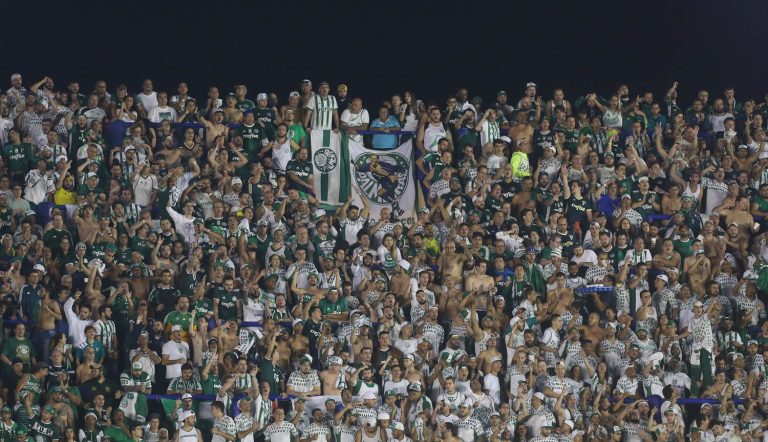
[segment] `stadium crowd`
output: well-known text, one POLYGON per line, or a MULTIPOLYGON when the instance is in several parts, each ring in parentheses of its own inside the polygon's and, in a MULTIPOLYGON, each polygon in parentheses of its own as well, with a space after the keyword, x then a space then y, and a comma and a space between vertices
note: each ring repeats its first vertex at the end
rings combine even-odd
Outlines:
POLYGON ((489 104, 463 90, 432 103, 407 91, 367 110, 356 90, 303 80, 296 92, 250 94, 245 85, 196 91, 181 82, 174 92, 157 91, 148 78, 137 91, 99 81, 90 92, 75 81, 62 86, 47 76, 32 83, 13 73, 9 89, 0 94, 0 294, 4 323, 1 365, 0 441, 71 442, 313 441, 344 442, 470 441, 753 442, 768 439, 766 275, 768 216, 768 104, 751 98, 738 101, 733 87, 712 96, 703 89, 692 102, 679 103, 677 82, 661 95, 627 88, 569 99, 557 88, 546 99, 532 82, 513 95, 501 90, 489 104), (385 208, 375 220, 365 199, 359 208, 348 201, 337 210, 318 207, 309 140, 312 130, 334 130, 378 148, 394 147, 410 136, 419 152, 412 165, 421 180, 425 206, 407 223, 385 208))

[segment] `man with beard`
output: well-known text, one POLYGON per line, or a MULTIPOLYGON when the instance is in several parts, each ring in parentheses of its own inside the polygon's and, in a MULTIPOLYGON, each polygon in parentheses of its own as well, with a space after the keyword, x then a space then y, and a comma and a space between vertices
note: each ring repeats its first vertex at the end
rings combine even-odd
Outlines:
POLYGON ((303 148, 298 151, 295 159, 288 162, 286 170, 288 181, 288 189, 293 189, 310 194, 314 194, 313 173, 313 168, 311 162, 308 160, 309 154, 307 149, 303 148))

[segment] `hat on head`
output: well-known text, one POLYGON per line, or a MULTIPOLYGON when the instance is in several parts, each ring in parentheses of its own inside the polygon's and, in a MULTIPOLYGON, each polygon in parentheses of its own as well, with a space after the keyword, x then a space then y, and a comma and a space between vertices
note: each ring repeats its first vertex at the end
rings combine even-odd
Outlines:
POLYGON ((55 411, 54 407, 50 405, 46 405, 42 410, 50 414, 54 414, 55 412, 55 411))
POLYGON ((268 98, 268 97, 266 93, 259 93, 256 98, 258 102, 258 100, 267 100, 268 98))
POLYGON ((394 422, 390 425, 390 427, 391 429, 401 431, 405 431, 405 428, 403 423, 398 421, 394 422))
POLYGON ((192 395, 190 393, 186 393, 182 395, 181 399, 183 400, 190 399, 190 400, 193 399, 192 395))
POLYGON ((614 434, 620 434, 622 433, 622 429, 618 426, 613 426, 611 432, 614 434))
POLYGON ((0 407, 0 412, 6 412, 10 413, 11 411, 10 407, 6 405, 1 408, 0 407))
POLYGON ((334 365, 343 365, 343 360, 341 357, 335 356, 331 356, 329 359, 329 364, 334 365))
POLYGON ((142 364, 139 362, 133 362, 132 365, 132 370, 143 370, 142 364))
POLYGON ((540 392, 536 392, 533 396, 543 401, 547 398, 545 396, 544 394, 540 392))
POLYGON ((306 362, 311 364, 313 361, 313 360, 312 356, 308 354, 304 354, 300 359, 300 363, 304 363, 306 362))
POLYGON ((408 387, 408 391, 422 392, 422 386, 420 382, 413 382, 415 383, 411 383, 408 387))
POLYGON ((497 92, 497 97, 500 96, 508 96, 507 92, 503 90, 501 90, 497 92))
POLYGON ((660 274, 655 278, 660 279, 666 283, 667 285, 669 282, 669 281, 668 277, 664 274, 660 274))
POLYGON ((630 195, 625 193, 626 194, 622 194, 621 198, 622 200, 626 198, 626 199, 630 199, 631 201, 631 197, 630 195))
POLYGON ((402 259, 398 261, 398 265, 407 271, 410 270, 411 266, 410 262, 409 262, 406 260, 402 259))
POLYGON ((182 331, 182 329, 181 325, 180 325, 176 324, 178 325, 173 325, 171 329, 171 332, 182 331))
POLYGON ((498 138, 500 139, 506 143, 509 144, 513 143, 512 142, 511 138, 505 135, 498 138))
POLYGON ((384 395, 385 398, 392 397, 398 397, 401 395, 395 390, 387 390, 384 395))
POLYGON ((572 430, 574 429, 575 425, 573 421, 569 419, 567 419, 562 422, 565 424, 572 430))
POLYGON ((242 184, 242 180, 240 177, 236 176, 231 179, 231 184, 233 185, 238 184, 242 184))

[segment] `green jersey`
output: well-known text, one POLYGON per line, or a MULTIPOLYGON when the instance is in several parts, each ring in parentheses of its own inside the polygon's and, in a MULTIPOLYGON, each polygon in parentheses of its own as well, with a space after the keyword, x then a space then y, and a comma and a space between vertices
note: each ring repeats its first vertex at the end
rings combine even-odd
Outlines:
POLYGON ((177 393, 191 393, 195 391, 202 391, 203 387, 199 380, 193 376, 189 380, 185 380, 180 376, 172 380, 168 387, 168 394, 177 393))
POLYGON ((195 321, 203 317, 213 317, 213 304, 212 300, 205 298, 201 298, 193 303, 191 310, 194 315, 195 321))
POLYGON ((218 300, 218 320, 237 320, 238 316, 237 300, 241 299, 240 289, 234 289, 230 292, 228 292, 223 288, 221 289, 217 289, 214 295, 214 305, 216 304, 215 300, 218 300))
POLYGON ((131 240, 131 248, 132 250, 140 253, 144 258, 144 263, 149 263, 151 259, 151 253, 153 249, 147 239, 143 239, 138 236, 134 236, 131 240))
POLYGON ((223 385, 221 379, 217 375, 213 374, 208 374, 207 378, 202 381, 203 394, 209 395, 213 395, 218 394, 223 385))
MULTIPOLYGON (((308 182, 313 170, 311 162, 307 161, 300 161, 298 159, 289 161, 286 167, 286 173, 288 174, 293 173, 300 179, 305 182, 308 182)), ((307 190, 303 187, 295 182, 289 177, 288 182, 289 189, 295 189, 301 191, 307 190)))
POLYGON ((16 422, 12 421, 8 424, 0 420, 0 442, 14 442, 17 440, 16 435, 16 431, 20 427, 16 422))
POLYGON ((236 132, 236 136, 242 137, 243 141, 243 149, 248 153, 249 158, 253 158, 259 154, 262 148, 262 130, 259 125, 254 124, 250 126, 243 124, 236 132))
POLYGON ((272 140, 275 138, 276 126, 275 128, 276 115, 274 110, 270 108, 261 108, 257 107, 253 111, 256 121, 263 123, 266 137, 272 140))
POLYGON ((319 307, 323 315, 338 314, 347 313, 349 310, 346 299, 344 298, 340 298, 335 302, 330 302, 327 298, 323 298, 319 303, 319 307))
POLYGON ((65 229, 60 229, 52 228, 44 233, 43 240, 44 244, 54 250, 58 250, 60 246, 61 240, 65 238, 69 239, 71 245, 73 241, 72 235, 69 231, 65 229))
POLYGON ((179 290, 183 296, 192 297, 194 294, 201 277, 200 272, 189 273, 185 265, 181 272, 179 280, 179 290))
POLYGON ((33 160, 32 155, 31 145, 27 143, 14 144, 8 143, 3 148, 2 155, 9 169, 13 171, 25 171, 30 169, 33 160))
POLYGON ((189 330, 189 326, 193 319, 193 313, 188 312, 170 311, 166 316, 163 323, 167 326, 180 325, 182 328, 182 330, 189 330))

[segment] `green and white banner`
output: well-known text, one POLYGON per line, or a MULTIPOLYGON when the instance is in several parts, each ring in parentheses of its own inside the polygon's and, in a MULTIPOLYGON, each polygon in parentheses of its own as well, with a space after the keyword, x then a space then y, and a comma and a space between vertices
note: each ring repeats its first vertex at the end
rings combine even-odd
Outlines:
POLYGON ((379 219, 381 208, 389 207, 394 215, 408 227, 416 220, 416 187, 413 164, 413 149, 412 140, 407 141, 395 149, 385 150, 368 149, 360 143, 345 137, 344 141, 351 163, 351 184, 356 191, 353 197, 353 204, 362 207, 362 202, 359 195, 363 195, 370 203, 370 219, 379 219))
POLYGON ((342 149, 341 135, 330 130, 312 130, 310 138, 314 179, 314 186, 317 193, 315 196, 323 207, 327 209, 334 209, 344 204, 349 194, 350 161, 346 149, 342 149))

